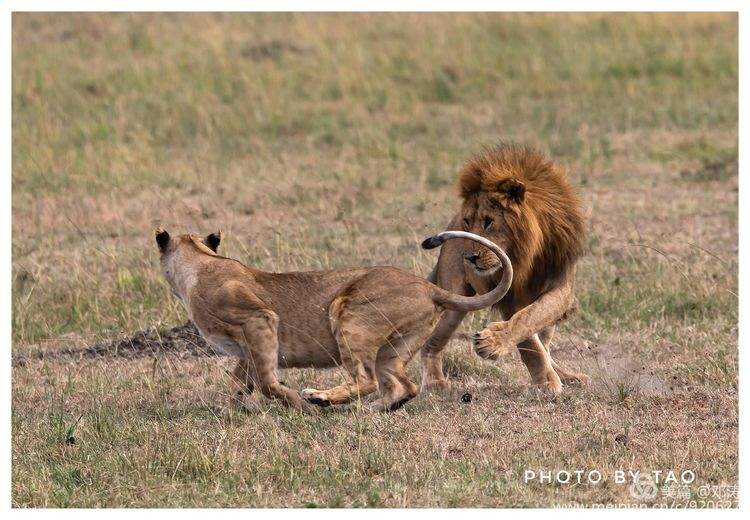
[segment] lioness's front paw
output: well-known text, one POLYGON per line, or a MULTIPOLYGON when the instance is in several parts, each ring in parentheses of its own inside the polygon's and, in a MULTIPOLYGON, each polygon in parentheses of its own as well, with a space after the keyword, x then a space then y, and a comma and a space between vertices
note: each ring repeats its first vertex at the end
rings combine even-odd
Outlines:
POLYGON ((300 394, 303 399, 309 403, 317 405, 323 407, 327 407, 331 405, 331 403, 326 393, 315 389, 311 389, 303 389, 300 394))
POLYGON ((500 357, 511 352, 515 346, 515 342, 510 338, 508 322, 499 322, 491 324, 483 330, 475 334, 473 338, 473 348, 477 355, 485 359, 496 360, 500 357))

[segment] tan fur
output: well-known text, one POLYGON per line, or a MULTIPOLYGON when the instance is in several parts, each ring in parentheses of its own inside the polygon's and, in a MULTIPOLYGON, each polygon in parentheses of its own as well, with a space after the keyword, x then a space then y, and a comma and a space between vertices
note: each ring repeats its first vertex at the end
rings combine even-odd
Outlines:
MULTIPOLYGON (((554 392, 561 391, 561 378, 567 381, 586 381, 586 376, 568 371, 553 361, 543 340, 537 333, 544 331, 548 343, 556 322, 564 318, 575 305, 573 289, 576 262, 582 252, 585 233, 584 218, 580 200, 569 183, 565 172, 545 156, 528 148, 515 145, 501 145, 485 151, 467 163, 460 174, 459 192, 463 200, 462 207, 449 224, 448 229, 462 229, 489 238, 507 252, 514 266, 514 280, 509 294, 492 308, 510 320, 491 324, 475 338, 474 347, 478 355, 493 360, 516 346, 535 383, 554 392)), ((490 251, 472 242, 456 240, 445 245, 431 277, 434 282, 448 290, 464 294, 481 293, 493 285, 493 274, 487 274, 499 260, 490 251), (474 258, 473 265, 467 264, 466 256, 474 258)), ((441 353, 446 343, 463 318, 460 312, 446 311, 423 349, 423 386, 447 386, 442 372, 441 353)))
MULTIPOLYGON (((371 404, 375 410, 394 410, 417 394, 417 387, 407 378, 405 367, 446 308, 465 310, 491 305, 504 296, 511 283, 512 269, 504 253, 485 239, 473 237, 492 247, 503 259, 503 270, 507 272, 502 281, 489 295, 470 298, 451 294, 418 277, 392 267, 357 268, 314 272, 270 273, 251 268, 216 253, 221 234, 213 234, 203 239, 188 234, 173 238, 165 231, 158 228, 156 238, 161 254, 162 269, 173 291, 183 303, 189 316, 205 339, 214 346, 240 358, 234 376, 245 394, 258 387, 265 396, 278 399, 294 408, 308 408, 307 402, 323 406, 345 403, 379 390, 379 398, 371 404), (342 365, 351 377, 346 383, 326 390, 305 389, 299 394, 278 381, 277 367, 331 367, 342 365)), ((455 233, 443 233, 424 242, 434 248, 455 233)))

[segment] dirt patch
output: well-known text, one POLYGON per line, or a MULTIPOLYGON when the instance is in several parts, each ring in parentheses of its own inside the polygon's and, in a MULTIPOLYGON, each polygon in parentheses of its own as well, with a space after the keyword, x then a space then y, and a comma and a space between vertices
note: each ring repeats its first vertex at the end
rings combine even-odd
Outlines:
POLYGON ((181 358, 192 357, 205 357, 222 355, 205 342, 191 321, 184 324, 170 329, 160 329, 154 328, 138 331, 128 338, 98 343, 84 347, 70 347, 54 349, 42 350, 26 355, 13 357, 13 366, 23 365, 27 360, 70 359, 74 360, 83 359, 115 357, 124 358, 133 358, 152 357, 162 355, 173 355, 181 358))
MULTIPOLYGON (((679 386, 664 379, 662 371, 658 369, 660 360, 653 356, 643 357, 635 347, 638 339, 626 336, 610 337, 604 342, 588 340, 574 335, 552 350, 554 359, 564 365, 577 368, 592 378, 592 387, 620 399, 624 399, 631 395, 637 395, 649 397, 668 397, 679 390, 679 386)), ((671 350, 669 342, 656 342, 660 346, 664 356, 668 356, 671 350)))
POLYGON ((655 397, 665 397, 673 394, 675 389, 644 363, 630 357, 614 345, 604 344, 599 344, 591 349, 593 362, 603 376, 599 378, 599 382, 611 393, 623 399, 632 394, 655 397))

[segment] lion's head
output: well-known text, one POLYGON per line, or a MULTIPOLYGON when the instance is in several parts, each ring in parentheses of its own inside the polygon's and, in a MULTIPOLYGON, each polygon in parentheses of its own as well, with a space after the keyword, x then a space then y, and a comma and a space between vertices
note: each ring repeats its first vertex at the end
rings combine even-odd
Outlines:
MULTIPOLYGON (((523 295, 533 298, 566 273, 582 253, 584 236, 584 218, 580 200, 569 183, 565 172, 540 153, 526 147, 503 144, 486 150, 469 161, 462 170, 459 181, 459 188, 463 203, 459 213, 463 229, 488 238, 503 248, 508 254, 513 264, 515 274, 511 293, 517 299, 523 295)), ((494 270, 500 260, 490 251, 478 244, 466 242, 468 249, 463 255, 478 272, 494 270)))

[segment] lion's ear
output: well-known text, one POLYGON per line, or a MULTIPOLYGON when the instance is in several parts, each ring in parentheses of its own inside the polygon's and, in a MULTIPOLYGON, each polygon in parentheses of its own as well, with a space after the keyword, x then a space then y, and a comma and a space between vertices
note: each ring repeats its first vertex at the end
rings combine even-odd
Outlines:
POLYGON ((207 246, 213 251, 216 252, 220 244, 222 237, 222 231, 219 230, 218 232, 207 235, 204 241, 207 246))
POLYGON ((516 179, 504 179, 496 184, 496 191, 505 195, 509 199, 518 204, 522 203, 524 201, 526 189, 524 183, 516 179))

